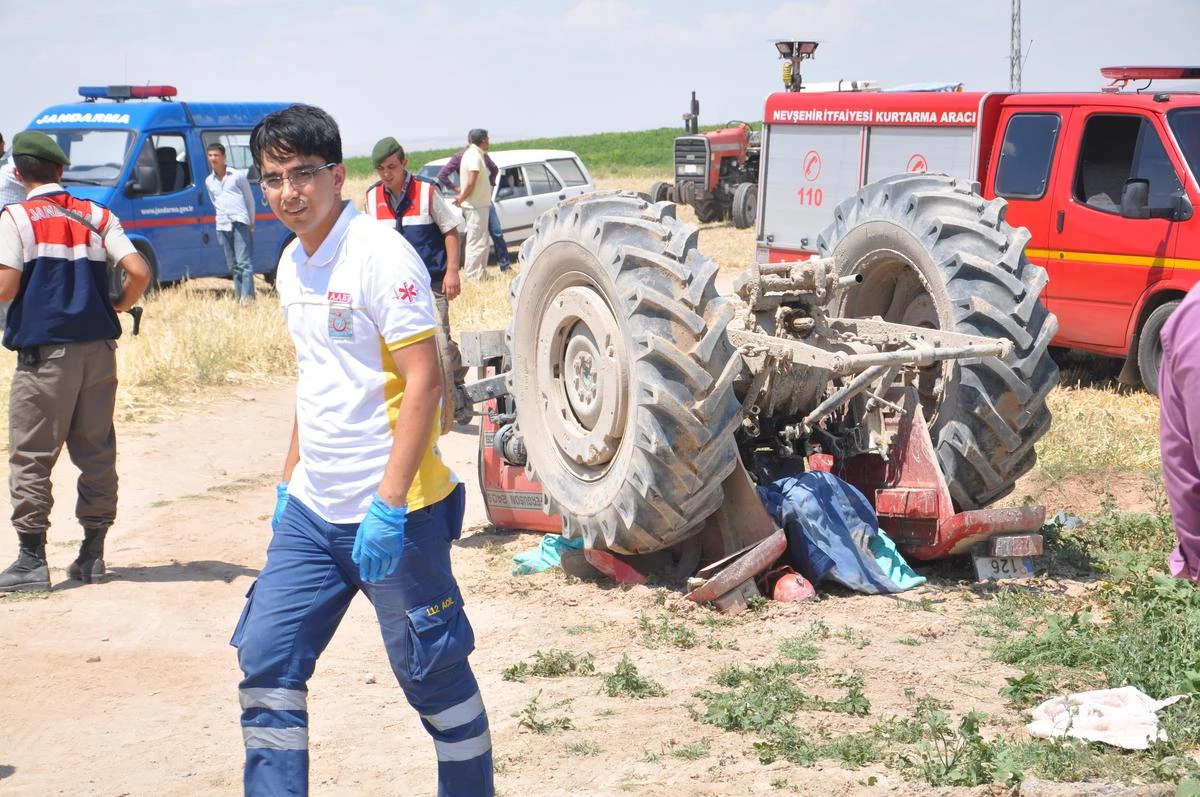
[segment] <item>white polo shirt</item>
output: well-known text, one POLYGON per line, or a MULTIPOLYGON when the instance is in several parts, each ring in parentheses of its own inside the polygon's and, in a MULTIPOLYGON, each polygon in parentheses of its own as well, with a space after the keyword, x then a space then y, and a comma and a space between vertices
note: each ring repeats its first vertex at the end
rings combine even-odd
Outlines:
MULTIPOLYGON (((283 251, 278 268, 276 287, 298 356, 297 408, 300 460, 289 482, 289 492, 330 523, 354 523, 362 520, 382 477, 392 446, 394 428, 405 386, 392 358, 392 350, 432 337, 437 323, 432 303, 428 272, 413 248, 393 230, 360 213, 347 201, 335 226, 311 258, 296 240, 283 251)), ((414 511, 445 498, 458 482, 436 449, 438 419, 433 428, 416 432, 428 436, 428 447, 408 494, 408 510, 414 511)))

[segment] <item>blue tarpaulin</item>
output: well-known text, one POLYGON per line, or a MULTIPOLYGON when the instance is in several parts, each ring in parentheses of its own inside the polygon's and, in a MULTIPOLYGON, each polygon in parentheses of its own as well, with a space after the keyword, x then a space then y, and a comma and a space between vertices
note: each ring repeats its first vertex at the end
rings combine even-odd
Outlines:
POLYGON ((891 540, 879 529, 877 517, 872 506, 856 488, 827 472, 809 471, 798 477, 788 477, 757 488, 766 509, 784 530, 788 541, 788 555, 794 568, 816 586, 827 577, 855 591, 872 594, 900 592, 925 583, 925 578, 916 574, 896 550, 891 540))

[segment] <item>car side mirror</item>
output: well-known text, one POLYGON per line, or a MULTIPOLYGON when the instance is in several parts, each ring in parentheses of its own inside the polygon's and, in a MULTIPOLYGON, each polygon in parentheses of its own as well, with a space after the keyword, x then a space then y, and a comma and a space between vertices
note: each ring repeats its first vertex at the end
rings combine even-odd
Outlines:
POLYGON ((126 186, 125 193, 130 196, 139 195, 156 194, 159 190, 158 171, 153 165, 134 165, 133 173, 126 186))
POLYGON ((1168 207, 1159 207, 1153 208, 1149 206, 1149 180, 1145 178, 1130 178, 1125 182, 1121 197, 1120 213, 1123 218, 1138 219, 1160 218, 1172 220, 1178 219, 1180 209, 1176 203, 1168 207))

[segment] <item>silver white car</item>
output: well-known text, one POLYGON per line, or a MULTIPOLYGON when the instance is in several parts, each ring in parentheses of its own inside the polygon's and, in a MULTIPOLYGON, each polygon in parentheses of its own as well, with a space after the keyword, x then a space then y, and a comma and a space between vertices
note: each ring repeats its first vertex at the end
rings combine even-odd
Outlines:
MULTIPOLYGON (((568 197, 595 191, 593 180, 579 156, 568 150, 493 150, 487 152, 499 169, 497 184, 493 188, 493 199, 506 241, 510 248, 517 247, 532 234, 534 221, 543 212, 568 197)), ((424 165, 416 172, 419 176, 436 182, 437 174, 450 158, 443 158, 424 165)), ((449 177, 453 185, 458 186, 458 174, 454 173, 449 177)))

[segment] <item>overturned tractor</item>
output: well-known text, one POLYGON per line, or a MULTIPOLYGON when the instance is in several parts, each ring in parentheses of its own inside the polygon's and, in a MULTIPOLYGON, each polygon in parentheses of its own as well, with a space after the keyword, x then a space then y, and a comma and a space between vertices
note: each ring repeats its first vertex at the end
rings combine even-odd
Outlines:
POLYGON ((1059 376, 1047 350, 1057 322, 1038 299, 1047 277, 1023 255, 1027 232, 1004 223, 1005 201, 981 199, 971 183, 943 175, 902 175, 868 186, 837 208, 835 223, 820 237, 820 257, 787 263, 752 264, 734 282, 732 295, 717 291, 718 265, 697 249, 698 230, 675 219, 673 204, 617 191, 573 198, 543 215, 521 252, 522 273, 513 290, 514 316, 508 331, 464 336, 464 354, 484 375, 464 390, 482 408, 480 476, 490 518, 497 526, 553 530, 582 539, 593 560, 638 568, 639 557, 669 551, 679 572, 690 572, 778 534, 750 486, 811 469, 833 470, 872 498, 882 526, 908 556, 923 560, 958 554, 991 539, 993 556, 1004 556, 1004 533, 1037 531, 1044 517, 1040 506, 989 510, 1035 462, 1034 445, 1051 423, 1046 398, 1059 376))

